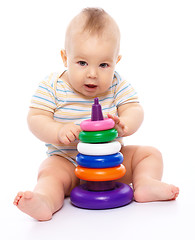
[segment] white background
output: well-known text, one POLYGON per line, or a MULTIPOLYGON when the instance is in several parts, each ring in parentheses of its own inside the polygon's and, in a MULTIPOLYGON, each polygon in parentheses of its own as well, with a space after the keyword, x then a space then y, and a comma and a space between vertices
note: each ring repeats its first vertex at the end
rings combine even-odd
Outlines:
POLYGON ((67 1, 63 0, 47 1, 37 0, 31 1, 13 0, 0 2, 0 66, 1 80, 0 84, 1 124, 0 128, 1 138, 1 153, 0 186, 1 193, 0 206, 1 235, 6 239, 97 239, 144 239, 185 239, 195 239, 193 219, 195 212, 194 200, 195 178, 194 174, 195 168, 194 140, 195 132, 195 103, 194 85, 195 75, 195 1, 185 0, 170 0, 158 1, 154 0, 120 1, 84 0, 67 1), (122 39, 121 44, 121 53, 123 57, 116 70, 128 79, 138 92, 142 104, 145 110, 145 120, 139 131, 131 137, 126 138, 126 144, 142 144, 155 146, 160 149, 164 157, 164 174, 163 181, 176 184, 180 187, 180 195, 177 201, 142 204, 133 203, 125 207, 106 211, 91 211, 74 208, 67 199, 62 210, 55 215, 52 221, 44 223, 37 222, 17 210, 11 203, 18 190, 31 190, 36 182, 37 170, 41 162, 45 157, 45 146, 29 132, 26 121, 26 117, 30 100, 39 82, 50 72, 62 71, 63 67, 60 56, 60 51, 64 44, 65 29, 70 20, 83 8, 90 6, 104 8, 117 22, 121 30, 122 39))

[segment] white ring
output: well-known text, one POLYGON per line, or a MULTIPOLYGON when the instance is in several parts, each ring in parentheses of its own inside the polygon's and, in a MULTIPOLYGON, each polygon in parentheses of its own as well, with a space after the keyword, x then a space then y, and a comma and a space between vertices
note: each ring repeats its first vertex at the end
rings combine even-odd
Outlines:
POLYGON ((79 142, 77 146, 77 148, 78 152, 79 152, 86 155, 107 155, 114 154, 120 151, 121 147, 121 144, 117 141, 111 141, 113 142, 101 143, 96 144, 92 143, 87 143, 79 142))

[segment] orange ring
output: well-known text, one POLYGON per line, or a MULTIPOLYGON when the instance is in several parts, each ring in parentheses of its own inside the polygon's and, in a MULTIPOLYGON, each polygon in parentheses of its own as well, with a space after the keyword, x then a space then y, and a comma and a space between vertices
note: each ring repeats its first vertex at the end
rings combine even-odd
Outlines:
POLYGON ((113 180, 118 179, 124 176, 126 172, 125 166, 123 164, 119 164, 121 165, 115 167, 109 168, 99 168, 101 169, 93 168, 87 168, 79 166, 75 169, 75 173, 77 177, 83 180, 90 181, 109 181, 113 180))

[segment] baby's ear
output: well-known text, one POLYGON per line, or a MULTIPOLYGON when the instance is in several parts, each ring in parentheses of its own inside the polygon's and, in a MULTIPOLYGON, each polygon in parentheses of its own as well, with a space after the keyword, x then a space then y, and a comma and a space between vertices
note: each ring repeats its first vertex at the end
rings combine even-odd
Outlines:
POLYGON ((65 50, 63 48, 61 51, 61 56, 64 66, 67 67, 67 55, 65 50))
POLYGON ((118 55, 117 59, 116 64, 121 60, 122 56, 123 55, 118 55))

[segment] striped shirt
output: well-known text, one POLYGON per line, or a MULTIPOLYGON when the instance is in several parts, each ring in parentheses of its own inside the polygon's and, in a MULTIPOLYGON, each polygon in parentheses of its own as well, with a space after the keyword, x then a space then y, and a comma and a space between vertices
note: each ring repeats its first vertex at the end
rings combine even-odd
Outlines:
MULTIPOLYGON (((32 98, 30 107, 36 108, 48 111, 53 113, 54 120, 61 123, 74 123, 79 125, 83 120, 90 119, 91 115, 91 107, 93 103, 94 99, 92 98, 86 97, 79 93, 74 91, 69 84, 60 78, 61 74, 59 73, 52 73, 47 77, 39 84, 38 88, 32 98)), ((112 84, 108 90, 108 91, 104 93, 97 96, 102 107, 102 111, 105 118, 108 114, 117 115, 117 108, 121 105, 127 103, 134 102, 138 102, 137 94, 131 85, 126 80, 122 79, 120 75, 115 71, 112 84)), ((51 144, 45 144, 48 148, 47 152, 48 156, 59 155, 65 157, 70 157, 74 160, 78 153, 77 150, 77 145, 78 141, 76 140, 68 145, 58 144, 55 145, 51 144)), ((116 139, 120 141, 123 139, 116 139)))

